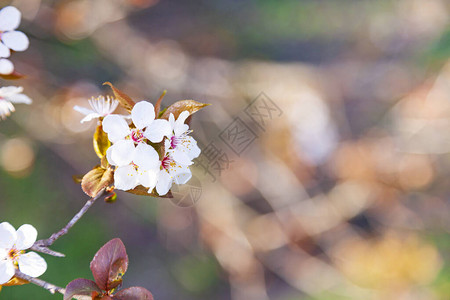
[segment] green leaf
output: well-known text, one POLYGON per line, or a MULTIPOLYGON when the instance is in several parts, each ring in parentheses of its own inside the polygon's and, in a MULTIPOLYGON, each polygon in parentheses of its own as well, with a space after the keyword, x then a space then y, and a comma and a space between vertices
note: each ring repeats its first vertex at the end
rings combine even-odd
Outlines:
POLYGON ((111 240, 99 249, 91 262, 90 267, 96 283, 102 290, 109 291, 115 288, 122 283, 122 278, 128 267, 128 258, 124 244, 119 238, 111 240))
POLYGON ((83 177, 81 184, 83 190, 88 196, 94 197, 103 189, 107 187, 113 183, 114 179, 114 174, 113 170, 109 168, 105 169, 99 166, 96 166, 83 177))
POLYGON ((181 100, 176 102, 168 107, 167 108, 161 116, 160 118, 168 120, 171 113, 174 115, 175 119, 177 119, 180 113, 184 111, 188 111, 190 115, 191 115, 206 106, 211 105, 209 104, 202 103, 192 100, 181 100))
POLYGON ((98 125, 94 134, 93 139, 93 143, 94 149, 96 153, 99 158, 103 158, 106 154, 106 150, 111 146, 111 144, 108 138, 108 135, 103 131, 102 126, 103 125, 98 125))
POLYGON ((123 108, 124 107, 128 112, 131 112, 132 108, 134 107, 135 103, 128 95, 116 88, 110 82, 106 82, 102 84, 110 86, 113 91, 115 97, 119 102, 123 108))
POLYGON ((64 294, 64 300, 68 300, 72 299, 75 295, 82 296, 91 296, 93 292, 102 293, 101 289, 98 287, 96 283, 90 280, 80 278, 72 281, 67 285, 66 290, 64 294))

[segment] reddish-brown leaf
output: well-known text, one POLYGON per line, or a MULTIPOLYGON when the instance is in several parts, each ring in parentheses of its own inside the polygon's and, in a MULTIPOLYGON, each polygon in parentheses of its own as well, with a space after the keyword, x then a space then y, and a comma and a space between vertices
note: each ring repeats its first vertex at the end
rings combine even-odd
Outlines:
POLYGON ((122 107, 124 107, 130 113, 135 104, 135 102, 126 94, 113 86, 113 84, 109 82, 106 82, 102 84, 110 86, 113 91, 115 98, 118 100, 122 107))
POLYGON ((84 296, 90 296, 94 293, 92 292, 100 293, 101 295, 102 292, 95 282, 94 282, 90 280, 80 278, 72 281, 67 285, 66 290, 64 296, 64 300, 68 300, 72 299, 75 295, 84 296))
POLYGON ((116 238, 107 243, 102 247, 98 251, 91 262, 90 267, 96 283, 102 290, 109 291, 118 286, 122 281, 122 277, 126 271, 128 266, 128 258, 125 247, 121 240, 116 238))
POLYGON ((151 292, 144 288, 140 287, 132 287, 120 291, 113 296, 114 299, 119 300, 152 300, 154 299, 151 293, 151 292))
POLYGON ((138 195, 148 196, 160 198, 174 198, 170 190, 166 195, 161 196, 159 195, 155 192, 154 191, 148 192, 148 188, 145 187, 141 185, 140 185, 135 188, 131 190, 125 191, 127 192, 138 195))
POLYGON ((168 120, 171 113, 174 115, 175 119, 177 119, 180 113, 184 111, 188 111, 190 115, 191 115, 206 106, 211 105, 209 104, 202 103, 192 100, 182 100, 176 102, 168 107, 167 108, 161 116, 162 119, 164 119, 168 120))
POLYGON ((22 79, 26 77, 26 75, 24 75, 16 71, 12 71, 14 72, 10 74, 0 74, 0 77, 7 80, 15 80, 22 79))
POLYGON ((112 169, 105 169, 100 166, 96 166, 83 177, 81 184, 83 190, 88 196, 94 197, 103 189, 112 184, 114 180, 114 173, 112 169))

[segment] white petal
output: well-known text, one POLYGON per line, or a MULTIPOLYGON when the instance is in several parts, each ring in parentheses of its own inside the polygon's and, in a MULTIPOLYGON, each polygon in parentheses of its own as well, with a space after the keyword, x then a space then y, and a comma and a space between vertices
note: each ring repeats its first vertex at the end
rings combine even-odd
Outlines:
POLYGON ((7 6, 0 10, 0 31, 8 31, 16 29, 19 26, 21 18, 21 14, 19 10, 16 8, 12 6, 7 6))
POLYGON ((14 66, 10 60, 6 59, 0 59, 0 74, 6 75, 11 74, 14 70, 14 66))
POLYGON ((8 252, 10 252, 6 249, 2 248, 0 248, 0 261, 5 260, 3 259, 7 258, 8 252))
POLYGON ((17 231, 17 239, 15 244, 15 248, 19 250, 24 250, 29 248, 33 245, 36 240, 38 232, 37 231, 33 226, 28 224, 23 224, 17 231))
POLYGON ((14 112, 15 110, 14 106, 8 101, 0 99, 0 118, 4 119, 5 118, 11 114, 11 112, 14 112))
POLYGON ((102 126, 103 124, 103 129, 108 135, 109 140, 114 143, 115 142, 124 138, 131 133, 131 132, 127 123, 121 116, 115 115, 107 115, 103 121, 102 126))
POLYGON ((76 105, 76 106, 73 107, 74 110, 81 113, 85 115, 88 115, 94 113, 94 111, 90 109, 76 105))
POLYGON ((168 137, 172 135, 172 129, 169 122, 167 120, 161 119, 156 119, 148 126, 144 133, 144 136, 152 142, 157 143, 161 142, 165 135, 168 137))
POLYGON ((111 146, 111 158, 114 163, 118 166, 123 166, 127 165, 131 163, 134 157, 135 148, 134 143, 133 141, 129 140, 119 140, 119 141, 111 146))
POLYGON ((172 177, 166 170, 162 170, 159 172, 158 179, 156 186, 157 193, 161 196, 167 194, 170 189, 172 185, 172 177))
POLYGON ((27 36, 22 32, 18 31, 11 31, 3 33, 2 37, 2 41, 6 46, 15 51, 23 51, 27 49, 29 45, 29 41, 27 36))
POLYGON ((139 184, 138 179, 137 173, 135 169, 132 165, 126 165, 128 166, 123 166, 119 167, 115 170, 114 177, 114 185, 116 189, 125 190, 129 190, 134 188, 139 184))
POLYGON ((0 96, 6 98, 16 94, 22 93, 23 91, 23 87, 19 86, 6 86, 8 87, 4 87, 0 88, 0 96))
POLYGON ((174 128, 174 132, 176 136, 179 136, 185 132, 189 129, 189 126, 186 124, 184 124, 185 121, 189 115, 189 112, 187 111, 183 111, 179 116, 175 123, 174 128))
POLYGON ((170 112, 169 118, 169 122, 171 126, 172 130, 174 128, 175 124, 175 119, 173 114, 171 113, 170 112))
POLYGON ((192 175, 192 174, 188 167, 178 167, 174 173, 171 169, 171 174, 173 177, 175 183, 178 184, 184 184, 188 182, 191 179, 192 175))
POLYGON ((106 152, 106 156, 107 160, 109 163, 110 164, 115 166, 117 165, 114 161, 111 156, 112 151, 112 147, 109 147, 106 152))
POLYGON ((132 159, 135 164, 141 168, 148 170, 153 169, 159 170, 161 163, 159 160, 159 156, 155 149, 151 146, 143 143, 139 143, 134 152, 134 155, 132 159))
POLYGON ((82 123, 88 122, 96 118, 99 118, 100 116, 100 115, 96 113, 92 113, 87 115, 79 122, 82 123))
POLYGON ((46 262, 41 256, 34 252, 30 252, 25 254, 21 254, 18 258, 19 270, 23 273, 29 276, 34 277, 38 277, 42 275, 46 270, 47 268, 47 264, 46 262))
POLYGON ((185 139, 183 142, 183 146, 185 146, 187 150, 187 153, 191 160, 198 157, 200 155, 201 151, 201 149, 199 148, 195 139, 189 136, 185 138, 185 139))
POLYGON ((10 102, 14 103, 18 103, 31 104, 32 102, 31 98, 24 94, 13 94, 7 97, 7 98, 10 102))
POLYGON ((10 50, 5 44, 1 43, 0 44, 0 57, 5 57, 5 58, 9 57, 11 53, 10 50))
POLYGON ((145 187, 149 188, 151 193, 152 189, 156 186, 159 170, 140 170, 143 168, 139 168, 137 171, 139 183, 145 187))
POLYGON ((0 261, 0 285, 4 284, 10 280, 14 275, 15 273, 15 269, 13 264, 12 261, 8 260, 2 260, 4 261, 0 261))
POLYGON ((186 165, 190 165, 194 163, 192 161, 186 152, 184 148, 178 147, 177 148, 173 150, 172 155, 173 159, 179 164, 186 165))
POLYGON ((7 222, 4 222, 0 224, 0 248, 11 249, 15 243, 17 239, 17 236, 15 228, 12 225, 7 222))
POLYGON ((136 128, 141 129, 145 128, 153 122, 155 118, 154 106, 149 102, 145 101, 141 101, 137 103, 136 103, 133 108, 131 113, 133 122, 136 127, 136 128))

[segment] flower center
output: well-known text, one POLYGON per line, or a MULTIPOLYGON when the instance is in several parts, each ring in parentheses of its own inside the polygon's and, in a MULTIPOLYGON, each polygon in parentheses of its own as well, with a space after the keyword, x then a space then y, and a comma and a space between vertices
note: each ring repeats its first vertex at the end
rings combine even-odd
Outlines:
POLYGON ((21 253, 21 251, 13 248, 8 252, 7 256, 10 260, 15 261, 16 261, 18 257, 21 253))
POLYGON ((142 131, 138 129, 133 129, 131 134, 130 135, 131 140, 132 140, 136 143, 142 142, 144 140, 144 136, 142 131))
POLYGON ((162 168, 168 170, 171 165, 173 160, 168 156, 166 156, 162 159, 161 164, 162 168))
POLYGON ((172 136, 171 139, 171 148, 173 149, 177 148, 176 147, 179 143, 179 138, 175 136, 172 136))

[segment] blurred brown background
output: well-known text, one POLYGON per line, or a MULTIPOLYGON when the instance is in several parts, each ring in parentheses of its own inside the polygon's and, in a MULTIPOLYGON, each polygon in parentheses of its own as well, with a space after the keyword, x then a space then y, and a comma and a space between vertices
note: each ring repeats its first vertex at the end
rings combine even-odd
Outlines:
MULTIPOLYGON (((67 236, 55 243, 54 248, 67 254, 63 259, 46 257, 49 269, 41 278, 61 286, 78 277, 91 278, 89 263, 98 248, 112 238, 120 237, 127 247, 130 263, 123 286, 141 285, 151 290, 156 299, 235 299, 239 300, 350 299, 450 299, 449 234, 450 214, 448 186, 450 139, 450 50, 449 3, 444 0, 360 0, 250 1, 80 0, 62 1, 18 0, 1 2, 3 6, 13 4, 23 12, 22 30, 30 37, 30 49, 11 57, 18 71, 27 75, 26 80, 1 82, 3 86, 22 85, 34 102, 31 106, 17 105, 15 114, 0 123, 0 217, 17 227, 26 222, 35 225, 41 239, 60 229, 81 207, 87 198, 72 180, 72 175, 85 173, 97 163, 91 139, 96 124, 79 124, 82 116, 71 108, 75 105, 87 106, 87 98, 111 92, 101 84, 108 80, 138 100, 155 101, 166 88, 165 106, 183 98, 213 104, 195 115, 192 122, 193 135, 202 146, 203 154, 193 168, 194 176, 189 185, 176 188, 174 200, 146 198, 119 192, 116 204, 97 203, 67 236)), ((31 285, 2 289, 0 299, 61 299, 31 285)))

